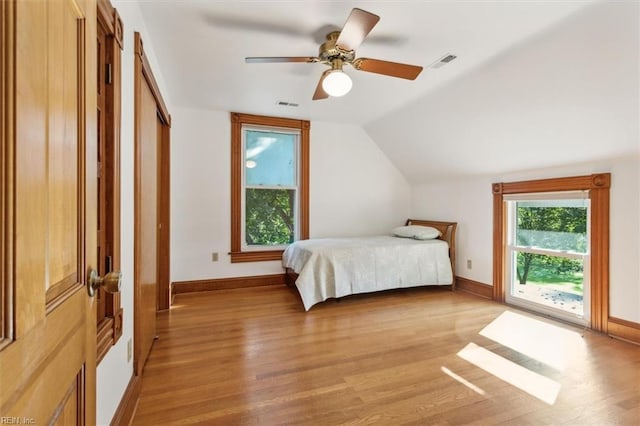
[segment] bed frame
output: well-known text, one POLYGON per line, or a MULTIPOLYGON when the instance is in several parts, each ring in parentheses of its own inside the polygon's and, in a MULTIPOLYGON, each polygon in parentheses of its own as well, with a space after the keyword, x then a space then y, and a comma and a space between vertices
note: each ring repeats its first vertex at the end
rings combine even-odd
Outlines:
MULTIPOLYGON (((451 263, 453 278, 451 288, 452 292, 455 288, 456 277, 455 268, 456 263, 455 260, 455 240, 457 224, 456 222, 435 221, 415 219, 408 219, 405 225, 414 225, 429 226, 438 229, 442 235, 437 239, 440 239, 447 242, 449 246, 449 255, 451 263)), ((285 281, 288 286, 294 286, 299 275, 291 269, 286 267, 286 274, 285 281)))

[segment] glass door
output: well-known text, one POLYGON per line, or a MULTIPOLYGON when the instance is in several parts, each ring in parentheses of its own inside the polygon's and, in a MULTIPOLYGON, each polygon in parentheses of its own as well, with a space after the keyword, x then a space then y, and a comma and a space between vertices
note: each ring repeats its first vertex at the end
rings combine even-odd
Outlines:
POLYGON ((588 326, 590 322, 589 305, 589 201, 587 192, 568 192, 566 193, 522 194, 505 198, 508 214, 507 276, 508 290, 506 296, 506 302, 561 319, 588 326))

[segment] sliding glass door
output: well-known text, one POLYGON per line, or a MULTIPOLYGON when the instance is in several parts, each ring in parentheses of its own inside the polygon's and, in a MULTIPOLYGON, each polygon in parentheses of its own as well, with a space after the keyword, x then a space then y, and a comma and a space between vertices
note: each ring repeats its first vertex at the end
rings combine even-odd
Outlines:
POLYGON ((521 194, 505 197, 508 215, 507 245, 506 249, 508 290, 506 296, 506 302, 562 319, 584 325, 590 324, 589 303, 589 200, 587 192, 561 192, 563 193, 521 194))

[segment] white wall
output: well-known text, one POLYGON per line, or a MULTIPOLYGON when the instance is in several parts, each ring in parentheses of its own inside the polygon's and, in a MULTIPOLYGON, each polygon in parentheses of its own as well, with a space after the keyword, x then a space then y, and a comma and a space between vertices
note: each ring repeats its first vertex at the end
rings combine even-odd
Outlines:
MULTIPOLYGON (((576 12, 559 24, 515 46, 464 76, 429 94, 418 101, 366 126, 367 132, 405 175, 412 185, 411 215, 416 217, 458 221, 460 225, 457 243, 457 271, 461 276, 488 284, 492 282, 492 199, 490 186, 492 182, 587 174, 608 171, 612 172, 611 205, 611 316, 638 322, 640 318, 640 277, 638 263, 640 237, 639 214, 638 154, 640 150, 639 104, 640 94, 640 41, 639 6, 637 2, 600 2, 576 12), (473 270, 466 269, 466 259, 473 260, 473 270)), ((432 72, 445 72, 446 67, 432 72)))
POLYGON ((123 309, 123 334, 116 345, 112 347, 99 365, 97 371, 97 425, 109 425, 117 407, 131 378, 133 370, 132 362, 127 360, 127 342, 133 339, 133 228, 134 218, 133 213, 134 196, 133 192, 134 182, 134 31, 140 32, 144 43, 144 49, 170 113, 171 106, 166 87, 154 54, 153 44, 146 32, 143 20, 137 3, 124 0, 112 0, 112 4, 118 11, 124 23, 124 49, 122 53, 122 116, 121 139, 121 270, 123 274, 121 293, 121 301, 123 309))
MULTIPOLYGON (((230 247, 230 122, 229 112, 180 108, 175 108, 173 112, 171 181, 172 205, 171 252, 171 282, 180 281, 283 273, 280 262, 231 263, 228 254, 230 247), (219 252, 219 262, 211 262, 211 252, 219 252)), ((360 127, 320 122, 312 122, 310 134, 310 237, 382 234, 406 220, 409 209, 409 185, 402 176, 360 127)))
MULTIPOLYGON (((482 65, 415 102, 366 126, 366 131, 403 173, 413 185, 447 177, 485 175, 531 170, 630 155, 638 146, 640 36, 639 19, 640 7, 638 2, 600 2, 580 10, 546 31, 516 45, 482 65)), ((465 57, 461 56, 450 64, 437 70, 427 69, 420 78, 430 78, 431 74, 444 73, 465 57)))
POLYGON ((404 224, 408 217, 409 207, 409 185, 402 175, 369 137, 360 127, 319 122, 313 122, 311 128, 310 213, 310 237, 355 236, 363 236, 389 233, 393 227, 404 224))
POLYGON ((492 283, 492 264, 491 260, 492 246, 492 206, 491 179, 487 177, 475 177, 471 178, 416 185, 412 188, 411 200, 411 216, 416 218, 434 220, 453 221, 458 223, 456 238, 456 275, 488 284, 492 283), (472 260, 474 267, 470 270, 466 269, 466 259, 472 260))
POLYGON ((458 221, 459 231, 457 242, 457 275, 487 284, 492 284, 492 200, 491 183, 502 182, 583 175, 610 171, 612 178, 610 208, 610 316, 640 323, 640 274, 637 266, 640 255, 640 201, 640 156, 631 156, 626 158, 504 175, 482 176, 413 186, 411 216, 458 221), (466 269, 466 259, 472 260, 472 269, 466 269))

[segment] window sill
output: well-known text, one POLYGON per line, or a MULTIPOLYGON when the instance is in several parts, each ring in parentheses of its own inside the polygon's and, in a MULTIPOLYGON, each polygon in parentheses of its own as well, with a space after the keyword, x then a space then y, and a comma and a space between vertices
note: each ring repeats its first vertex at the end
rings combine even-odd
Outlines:
POLYGON ((230 252, 231 259, 231 263, 253 262, 266 261, 280 261, 282 258, 282 254, 284 250, 270 250, 266 251, 257 251, 235 252, 230 252))

